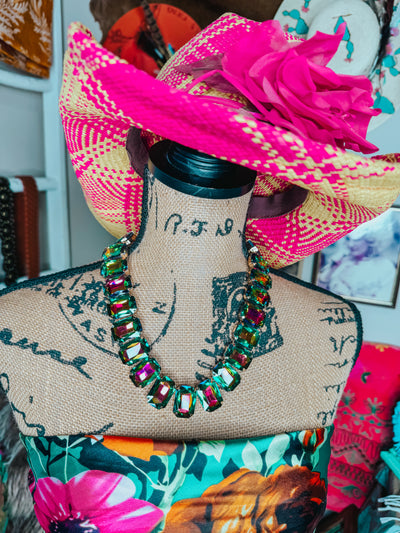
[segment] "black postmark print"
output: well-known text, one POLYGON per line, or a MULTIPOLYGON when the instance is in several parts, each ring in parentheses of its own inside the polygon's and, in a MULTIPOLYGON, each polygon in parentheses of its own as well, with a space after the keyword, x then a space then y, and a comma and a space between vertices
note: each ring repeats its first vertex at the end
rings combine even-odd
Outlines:
MULTIPOLYGON (((244 284, 246 277, 246 272, 238 272, 222 278, 214 278, 212 286, 213 318, 212 329, 211 333, 205 340, 207 347, 201 350, 207 359, 198 361, 199 368, 204 368, 208 370, 213 367, 223 351, 230 341, 232 328, 237 322, 240 306, 243 299, 244 284)), ((272 351, 283 345, 283 340, 277 322, 275 308, 271 307, 266 309, 266 317, 265 324, 261 330, 260 340, 257 347, 253 351, 253 357, 258 357, 264 354, 272 351)), ((199 372, 197 379, 205 377, 199 372)))
POLYGON ((164 232, 173 235, 182 234, 189 234, 193 237, 198 237, 203 234, 209 232, 218 237, 228 236, 233 230, 234 221, 230 218, 227 218, 222 224, 218 223, 211 223, 206 220, 200 220, 196 218, 186 220, 178 213, 173 213, 166 219, 164 226, 164 232))

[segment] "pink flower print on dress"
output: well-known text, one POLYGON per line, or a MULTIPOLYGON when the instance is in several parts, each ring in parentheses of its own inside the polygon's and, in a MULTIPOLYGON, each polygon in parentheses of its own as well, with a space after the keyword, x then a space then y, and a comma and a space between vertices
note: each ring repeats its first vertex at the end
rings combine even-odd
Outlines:
POLYGON ((37 481, 33 491, 34 507, 36 515, 40 524, 46 533, 130 533, 134 531, 138 533, 150 533, 163 518, 163 513, 159 508, 148 502, 133 498, 135 491, 134 483, 127 477, 120 474, 91 470, 77 475, 64 484, 58 479, 51 477, 42 478, 37 481))

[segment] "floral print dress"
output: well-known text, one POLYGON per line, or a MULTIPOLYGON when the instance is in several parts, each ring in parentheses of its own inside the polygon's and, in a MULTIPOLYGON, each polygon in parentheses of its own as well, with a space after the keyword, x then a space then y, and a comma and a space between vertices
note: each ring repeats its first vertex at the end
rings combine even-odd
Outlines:
POLYGON ((173 442, 110 436, 75 436, 33 437, 20 435, 27 450, 31 471, 29 483, 37 518, 46 533, 120 533, 124 532, 239 533, 264 532, 311 533, 324 513, 326 502, 326 476, 330 450, 331 427, 309 431, 301 431, 260 438, 214 441, 173 442))

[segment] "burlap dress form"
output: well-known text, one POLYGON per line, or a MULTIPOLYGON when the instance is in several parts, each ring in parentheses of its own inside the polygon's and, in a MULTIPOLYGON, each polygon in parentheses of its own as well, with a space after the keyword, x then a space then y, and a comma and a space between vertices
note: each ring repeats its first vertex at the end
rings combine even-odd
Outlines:
MULTIPOLYGON (((252 365, 242 375, 238 389, 223 394, 223 407, 212 413, 204 412, 199 404, 192 419, 175 418, 171 405, 159 412, 146 402, 146 390, 135 388, 129 378, 129 369, 117 358, 117 345, 111 340, 110 326, 102 291, 102 280, 97 263, 21 284, 0 294, 0 381, 14 412, 33 472, 31 486, 37 516, 45 531, 101 531, 228 532, 259 531, 312 532, 324 512, 329 441, 336 407, 358 352, 361 330, 356 307, 337 296, 277 272, 272 273, 271 303, 252 365)), ((149 176, 145 189, 142 229, 128 262, 143 332, 164 372, 179 384, 193 384, 202 376, 208 376, 218 354, 229 341, 230 329, 237 319, 247 267, 243 244, 243 231, 251 192, 231 199, 199 198, 175 190, 149 176)))

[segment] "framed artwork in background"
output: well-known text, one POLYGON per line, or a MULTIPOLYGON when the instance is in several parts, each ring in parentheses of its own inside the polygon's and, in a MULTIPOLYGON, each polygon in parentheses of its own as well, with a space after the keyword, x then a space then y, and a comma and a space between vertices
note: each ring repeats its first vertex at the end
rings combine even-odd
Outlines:
POLYGON ((313 270, 313 283, 351 300, 371 304, 395 308, 399 288, 400 270, 400 207, 393 207, 375 219, 364 224, 346 236, 317 254, 315 260, 313 270))

